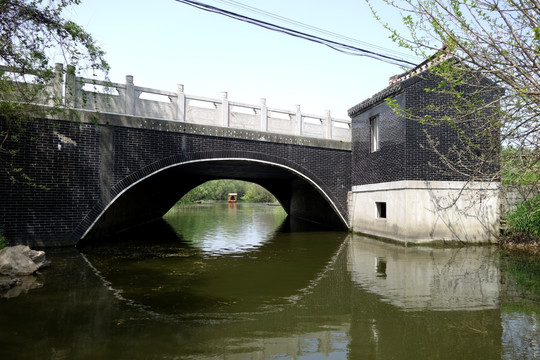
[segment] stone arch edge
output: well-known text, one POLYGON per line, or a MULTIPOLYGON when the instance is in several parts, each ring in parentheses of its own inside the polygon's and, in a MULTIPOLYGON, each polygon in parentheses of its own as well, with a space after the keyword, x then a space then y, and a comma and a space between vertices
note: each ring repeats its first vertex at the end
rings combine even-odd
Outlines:
POLYGON ((320 178, 307 169, 298 164, 287 160, 263 153, 243 151, 206 151, 202 152, 185 153, 172 156, 162 159, 144 167, 132 173, 121 180, 110 189, 111 201, 105 205, 100 199, 72 233, 71 239, 75 244, 84 238, 108 208, 127 190, 138 183, 160 172, 170 168, 196 162, 213 161, 242 160, 257 162, 273 166, 277 166, 285 169, 295 174, 313 186, 326 199, 345 226, 349 225, 344 215, 346 211, 335 195, 324 183, 320 178))

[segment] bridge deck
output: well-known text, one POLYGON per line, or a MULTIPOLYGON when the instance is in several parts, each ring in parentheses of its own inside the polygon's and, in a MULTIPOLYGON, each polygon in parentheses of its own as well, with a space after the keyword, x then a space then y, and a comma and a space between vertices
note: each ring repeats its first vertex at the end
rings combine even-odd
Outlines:
MULTIPOLYGON (((150 119, 168 120, 182 123, 203 125, 234 129, 256 131, 261 133, 291 135, 298 137, 333 140, 351 143, 351 121, 331 117, 329 110, 323 116, 302 113, 298 104, 293 111, 271 108, 266 105, 266 99, 261 99, 257 105, 230 101, 225 91, 219 99, 184 94, 184 85, 178 85, 176 92, 153 89, 134 85, 133 76, 127 75, 125 84, 74 76, 74 69, 70 68, 65 72, 62 64, 56 64, 54 80, 51 84, 40 85, 40 95, 35 101, 41 104, 58 106, 74 109, 88 110, 99 113, 135 116, 150 119)), ((23 77, 6 67, 0 67, 0 71, 11 73, 14 80, 23 81, 23 77)))

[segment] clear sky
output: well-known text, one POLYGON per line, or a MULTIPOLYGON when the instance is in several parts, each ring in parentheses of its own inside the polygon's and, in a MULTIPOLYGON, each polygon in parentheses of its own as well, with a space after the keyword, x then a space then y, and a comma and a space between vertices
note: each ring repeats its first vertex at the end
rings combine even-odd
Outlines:
MULTIPOLYGON (((221 97, 221 92, 226 91, 231 101, 258 104, 260 98, 266 98, 268 107, 294 110, 294 105, 299 104, 303 113, 321 115, 328 109, 334 117, 346 119, 348 109, 386 87, 390 76, 403 72, 403 68, 365 57, 346 55, 324 46, 261 28, 216 14, 206 12, 172 0, 83 0, 81 4, 70 9, 66 15, 93 35, 107 54, 106 58, 111 66, 110 79, 114 82, 125 82, 125 75, 134 75, 135 85, 175 92, 177 84, 184 84, 186 94, 215 98, 221 97)), ((364 0, 236 0, 241 3, 300 22, 389 49, 403 51, 388 38, 389 34, 373 17, 364 0)), ((219 0, 199 0, 206 3, 284 26, 291 26, 229 5, 219 0)), ((393 9, 381 13, 387 20, 396 24, 400 23, 399 14, 393 9)), ((305 29, 298 30, 324 36, 305 29)))

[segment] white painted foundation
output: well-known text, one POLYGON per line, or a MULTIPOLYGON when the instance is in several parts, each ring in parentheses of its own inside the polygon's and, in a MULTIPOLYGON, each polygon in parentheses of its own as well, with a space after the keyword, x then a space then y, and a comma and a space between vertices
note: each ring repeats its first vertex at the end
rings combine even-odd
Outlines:
POLYGON ((499 229, 499 193, 500 183, 488 182, 468 184, 463 182, 425 181, 398 181, 393 182, 353 186, 350 212, 351 226, 354 232, 385 238, 406 243, 425 243, 442 241, 472 243, 483 243, 496 242, 499 229), (380 204, 378 212, 377 203, 386 204, 386 218, 380 217, 380 204))

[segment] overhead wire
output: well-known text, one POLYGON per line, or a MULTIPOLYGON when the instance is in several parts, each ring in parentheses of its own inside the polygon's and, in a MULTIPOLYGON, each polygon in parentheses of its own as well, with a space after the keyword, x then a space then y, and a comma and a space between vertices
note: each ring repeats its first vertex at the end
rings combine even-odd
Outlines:
POLYGON ((251 24, 270 30, 278 32, 295 37, 324 45, 337 51, 350 55, 363 56, 371 58, 391 64, 410 68, 416 66, 417 64, 398 57, 380 53, 340 42, 324 38, 275 24, 250 17, 224 9, 196 1, 190 0, 174 0, 176 1, 206 11, 222 15, 251 24))
POLYGON ((408 58, 417 61, 421 61, 417 56, 382 47, 377 45, 368 43, 348 36, 343 35, 327 30, 308 24, 304 23, 273 13, 232 0, 213 0, 219 2, 254 13, 286 23, 302 28, 317 32, 317 33, 324 34, 331 37, 358 44, 363 46, 382 51, 388 54, 390 53, 402 58, 408 58))

